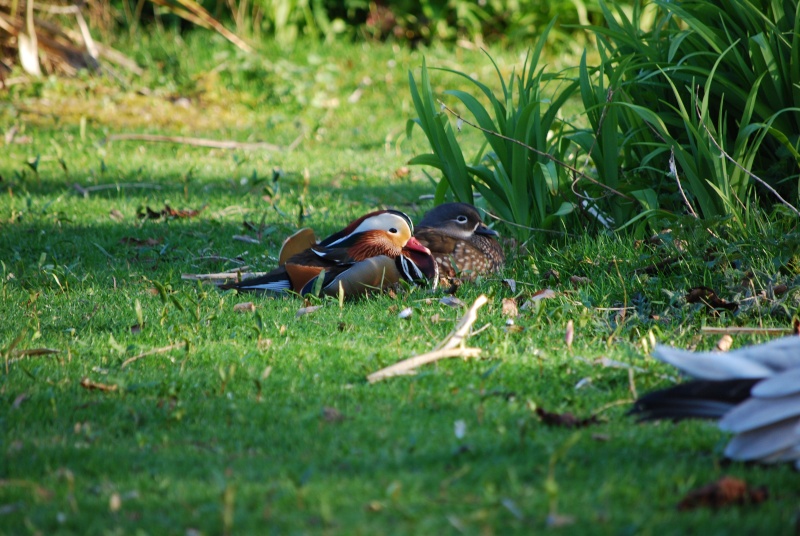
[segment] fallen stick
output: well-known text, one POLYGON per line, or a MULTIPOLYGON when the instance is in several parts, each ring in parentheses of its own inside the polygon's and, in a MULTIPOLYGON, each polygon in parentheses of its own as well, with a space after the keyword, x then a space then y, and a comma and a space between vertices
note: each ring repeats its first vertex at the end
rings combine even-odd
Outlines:
POLYGON ((789 335, 793 333, 792 328, 769 328, 747 327, 701 327, 701 334, 711 334, 715 335, 722 334, 752 334, 775 335, 789 335))
POLYGON ((138 141, 175 143, 187 145, 213 148, 224 149, 264 150, 277 151, 285 150, 280 146, 266 142, 239 142, 228 140, 217 140, 198 138, 175 136, 140 134, 112 134, 105 138, 104 142, 115 141, 138 141))
POLYGON ((473 304, 467 311, 450 334, 434 348, 434 350, 455 348, 454 347, 460 345, 469 334, 470 329, 477 319, 477 310, 488 302, 488 298, 484 295, 480 295, 473 304))
POLYGON ((400 375, 408 375, 416 373, 415 369, 423 365, 434 362, 438 360, 453 357, 460 357, 467 358, 478 357, 482 350, 479 348, 466 348, 455 348, 435 350, 430 352, 412 357, 371 374, 366 378, 371 384, 387 378, 400 375))
POLYGON ((480 295, 459 321, 451 333, 436 346, 433 351, 406 359, 375 372, 366 377, 370 384, 393 376, 413 374, 417 367, 446 358, 460 356, 465 358, 476 357, 482 352, 480 348, 464 348, 463 343, 468 336, 471 327, 477 319, 477 310, 488 302, 488 298, 484 295, 480 295))
POLYGON ((233 279, 237 279, 241 276, 241 280, 253 277, 258 277, 267 273, 265 272, 223 272, 219 273, 197 274, 181 274, 181 280, 198 280, 202 281, 206 280, 211 281, 221 281, 233 279))
POLYGON ((137 355, 127 359, 122 363, 121 368, 124 368, 131 363, 146 356, 163 353, 186 346, 186 342, 183 342, 151 350, 137 355))

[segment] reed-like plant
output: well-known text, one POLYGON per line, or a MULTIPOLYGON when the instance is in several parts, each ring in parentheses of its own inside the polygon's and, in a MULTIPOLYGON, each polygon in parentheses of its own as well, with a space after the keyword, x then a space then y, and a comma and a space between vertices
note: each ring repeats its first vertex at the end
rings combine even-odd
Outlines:
POLYGON ((437 188, 436 197, 440 203, 449 188, 458 201, 472 202, 474 188, 483 196, 500 217, 518 225, 508 230, 519 238, 526 239, 530 236, 530 228, 553 228, 560 218, 572 212, 574 207, 565 189, 571 181, 567 168, 558 164, 566 159, 569 143, 560 135, 564 126, 557 116, 561 107, 577 89, 577 82, 568 80, 551 100, 542 91, 548 81, 555 81, 555 77, 546 74, 539 65, 542 49, 552 26, 552 21, 542 34, 535 48, 530 52, 520 74, 513 73, 507 82, 495 66, 502 92, 496 94, 486 85, 462 73, 447 69, 439 70, 463 77, 476 87, 487 106, 469 92, 456 90, 446 91, 446 95, 456 97, 472 116, 468 120, 484 134, 486 152, 472 164, 468 164, 456 139, 451 121, 456 121, 437 102, 431 90, 427 66, 423 63, 420 88, 411 72, 409 76, 412 96, 418 117, 409 123, 409 133, 414 124, 421 126, 431 145, 432 153, 414 157, 410 163, 432 166, 442 171, 443 177, 437 188))

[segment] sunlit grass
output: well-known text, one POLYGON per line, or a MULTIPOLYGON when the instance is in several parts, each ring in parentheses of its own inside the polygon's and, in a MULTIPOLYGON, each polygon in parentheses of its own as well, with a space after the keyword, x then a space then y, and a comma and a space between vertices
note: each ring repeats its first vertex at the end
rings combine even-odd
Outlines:
MULTIPOLYGON (((528 533, 546 530, 548 513, 567 516, 563 534, 787 533, 798 506, 796 475, 788 468, 720 464, 724 435, 704 422, 639 426, 624 414, 634 393, 669 384, 675 372, 647 358, 651 340, 712 349, 716 340, 699 334, 701 325, 788 326, 798 309, 797 231, 754 220, 754 236, 734 236, 723 221, 705 227, 687 221, 657 244, 612 235, 566 236, 525 252, 508 245, 510 264, 503 277, 515 279, 521 305, 536 291, 551 287, 558 296, 534 303, 509 324, 500 301, 516 294, 497 276, 461 286, 456 295, 468 304, 483 292, 491 301, 481 312, 470 344, 484 349, 480 361, 451 360, 426 367, 416 376, 369 385, 365 375, 406 357, 432 349, 463 313, 421 289, 344 305, 331 300, 313 314, 295 317, 302 301, 237 295, 181 280, 181 273, 214 272, 243 265, 270 269, 282 239, 300 225, 312 226, 323 236, 378 205, 401 208, 417 220, 431 203, 419 198, 434 188, 420 169, 403 167, 423 146, 423 136, 405 140, 405 123, 413 114, 406 73, 421 66, 421 58, 494 80, 480 51, 352 45, 299 45, 294 51, 247 59, 206 34, 180 43, 163 38, 131 51, 138 59, 155 59, 146 78, 121 86, 109 79, 50 80, 19 89, 0 102, 3 123, 19 126, 17 142, 4 146, 0 161, 0 319, 2 464, 0 468, 0 533, 334 533, 339 534, 528 533), (677 513, 674 506, 687 491, 727 473, 770 487, 770 501, 756 507, 677 513), (292 152, 205 149, 183 145, 103 141, 108 134, 142 132, 289 145, 302 136, 292 152), (739 313, 711 313, 682 299, 687 289, 703 284, 742 304, 739 313), (586 416, 600 410, 601 424, 580 431, 546 427, 533 414, 534 407, 586 416), (139 220, 137 211, 166 204, 176 209, 204 209, 193 219, 139 220), (671 256, 677 259, 670 271, 649 273, 644 269, 671 256), (782 296, 756 298, 781 282, 790 288, 782 296), (569 319, 575 324, 576 339, 569 349, 563 335, 569 319), (55 355, 26 356, 16 351, 40 348, 59 350, 55 355), (232 305, 253 300, 257 313, 237 313, 232 305), (236 235, 257 236, 259 245, 232 239, 236 235), (397 318, 404 307, 414 308, 410 319, 397 318), (464 437, 455 435, 455 422, 463 420, 464 437), (83 195, 81 188, 116 185, 83 195), (168 351, 126 360, 174 344, 168 351)), ((521 63, 520 54, 497 49, 491 53, 505 71, 521 63)), ((737 345, 764 339, 743 335, 737 345)))

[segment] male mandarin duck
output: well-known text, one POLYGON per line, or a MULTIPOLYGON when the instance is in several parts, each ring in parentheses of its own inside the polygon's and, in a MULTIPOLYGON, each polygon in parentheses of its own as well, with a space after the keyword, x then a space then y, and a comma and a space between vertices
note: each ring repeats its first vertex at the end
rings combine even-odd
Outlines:
POLYGON ((501 271, 504 265, 505 255, 497 239, 499 233, 485 226, 475 206, 464 203, 444 203, 427 212, 419 224, 414 236, 425 246, 430 249, 439 266, 440 274, 451 277, 457 274, 472 279, 481 274, 501 271))
POLYGON ((760 345, 741 348, 727 353, 709 352, 692 352, 658 345, 653 353, 654 357, 678 368, 696 379, 673 387, 649 393, 639 398, 631 411, 643 420, 698 418, 719 419, 718 428, 736 434, 726 447, 724 453, 730 459, 742 461, 756 461, 764 463, 793 462, 800 470, 800 335, 777 339, 760 345))
POLYGON ((259 292, 279 292, 293 291, 304 295, 313 291, 318 277, 324 272, 322 288, 328 294, 337 294, 340 282, 346 295, 365 292, 373 288, 388 288, 402 279, 411 282, 423 279, 436 278, 433 271, 436 267, 429 250, 420 244, 412 235, 413 226, 409 217, 402 212, 394 210, 383 210, 370 213, 352 222, 346 228, 317 243, 312 230, 303 229, 285 240, 279 256, 279 267, 265 275, 226 285, 220 288, 259 292))

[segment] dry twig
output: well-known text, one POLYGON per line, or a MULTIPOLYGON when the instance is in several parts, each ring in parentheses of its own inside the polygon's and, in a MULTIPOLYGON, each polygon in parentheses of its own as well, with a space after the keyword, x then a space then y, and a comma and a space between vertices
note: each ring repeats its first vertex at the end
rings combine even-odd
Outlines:
POLYGON ((175 143, 194 146, 224 149, 261 150, 280 151, 285 149, 280 146, 266 142, 240 142, 229 140, 215 140, 200 138, 173 136, 126 133, 120 134, 112 134, 105 138, 104 142, 115 141, 135 141, 158 142, 175 143))
POLYGON ((186 346, 186 342, 182 342, 171 345, 151 350, 137 355, 127 359, 122 363, 121 368, 124 368, 131 363, 144 357, 151 355, 163 353, 176 349, 181 348, 186 346))
POLYGON ((416 368, 425 364, 431 363, 441 359, 459 356, 466 358, 480 356, 481 348, 463 348, 463 343, 468 336, 471 327, 477 319, 477 310, 489 301, 485 295, 480 295, 459 321, 451 333, 437 345, 433 351, 412 357, 384 368, 369 375, 367 379, 371 384, 393 376, 414 374, 416 368))

